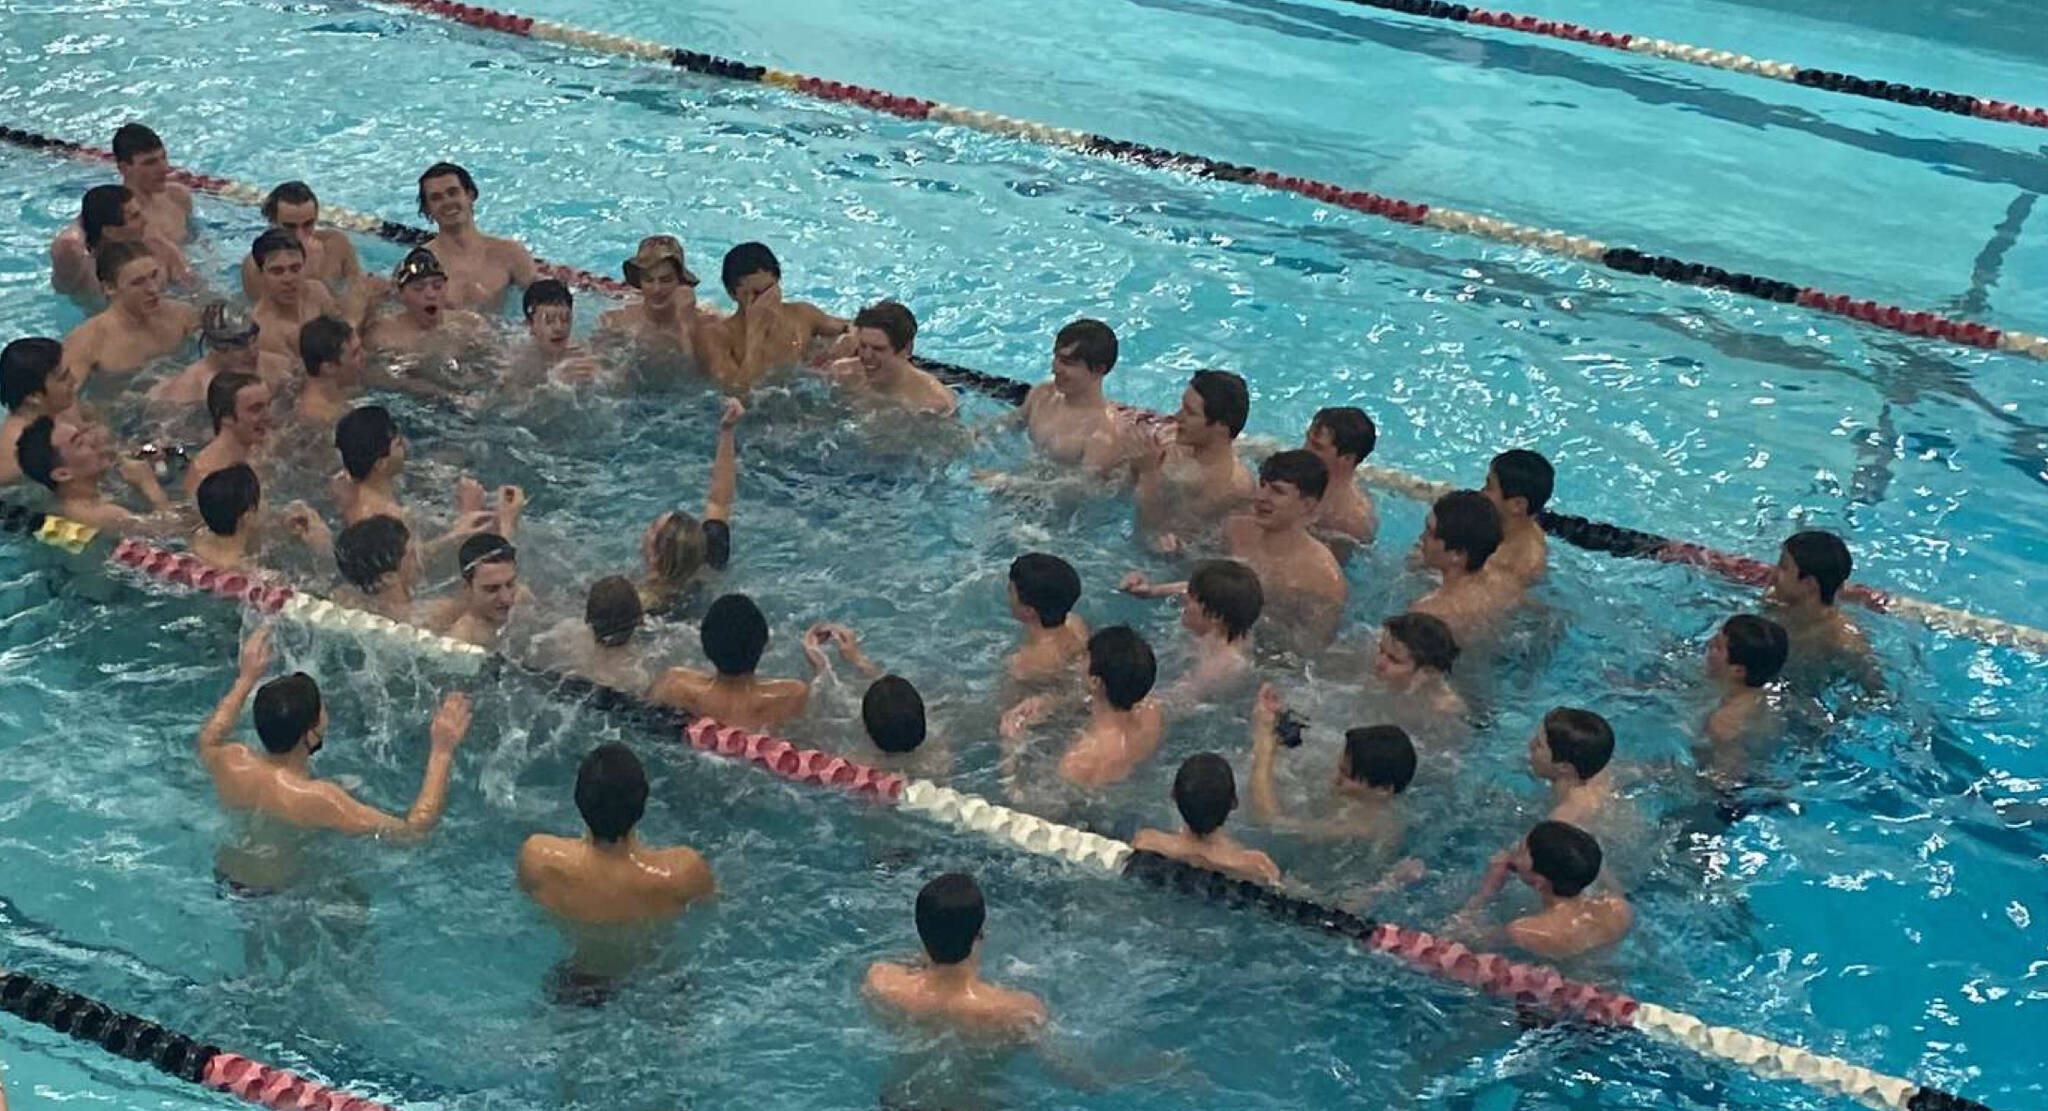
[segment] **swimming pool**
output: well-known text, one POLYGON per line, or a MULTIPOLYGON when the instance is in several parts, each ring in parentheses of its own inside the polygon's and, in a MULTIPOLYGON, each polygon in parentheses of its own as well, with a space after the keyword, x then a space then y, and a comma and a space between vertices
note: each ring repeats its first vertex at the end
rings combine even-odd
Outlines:
MULTIPOLYGON (((776 243, 795 292, 841 307, 893 292, 920 308, 929 355, 1035 379, 1052 329, 1079 311, 1115 319, 1127 345, 1112 391, 1169 408, 1192 366, 1226 364, 1254 382, 1253 433, 1289 440, 1330 396, 1361 399, 1381 422, 1384 459, 1420 473, 1467 476, 1498 446, 1531 441, 1564 464, 1559 508, 1766 554, 1796 517, 1845 531, 1868 580, 2039 623, 2041 603, 2021 591, 2039 554, 2039 365, 1912 344, 1831 320, 1332 215, 1309 204, 493 39, 380 8, 222 6, 9 15, 6 121, 96 142, 131 114, 157 120, 178 162, 254 181, 304 175, 331 201, 405 218, 417 167, 448 154, 479 173, 482 223, 557 259, 606 270, 647 230, 678 230, 702 262, 742 237, 776 243), (389 76, 338 96, 339 73, 389 76)), ((217 898, 207 874, 218 825, 189 738, 226 681, 232 623, 218 607, 112 592, 11 551, 6 667, 8 890, 23 915, 7 958, 215 1039, 400 1102, 476 1106, 866 1105, 900 1067, 852 994, 863 961, 913 945, 904 908, 931 870, 964 863, 991 891, 993 971, 1046 994, 1093 1072, 1168 1080, 1077 1092, 1025 1062, 996 1080, 998 1100, 1029 1106, 1292 1106, 1409 1091, 1485 1107, 1573 1100, 1815 1107, 1815 1097, 1642 1045, 1460 1040, 1505 1022, 1500 1010, 1299 936, 1002 854, 684 756, 658 756, 650 838, 696 843, 720 871, 727 893, 686 925, 678 967, 597 1018, 549 1013, 534 987, 559 948, 509 885, 510 853, 532 828, 573 829, 568 769, 609 727, 515 688, 485 699, 446 823, 426 849, 359 860, 376 960, 365 968, 325 938, 295 975, 244 969, 242 932, 279 923, 217 898)), ((2041 238, 2023 219, 1992 280, 1971 273, 2038 169, 2023 132, 1737 79, 1433 28, 1404 47, 1369 12, 1224 5, 1076 7, 1070 32, 1003 5, 965 36, 936 8, 883 28, 826 6, 754 5, 682 26, 652 4, 532 12, 1537 221, 1934 304, 1982 286, 1986 317, 2040 329, 2041 238), (1889 224, 1836 216, 1844 196, 1899 205, 1889 224)), ((1639 936, 1587 974, 1741 1025, 2013 1105, 2040 1089, 2026 1023, 2041 935, 2025 899, 2040 840, 1992 809, 2044 796, 2025 707, 2041 696, 2040 668, 2025 657, 1872 620, 1901 695, 1782 762, 1799 807, 1745 820, 1703 855, 1665 859, 1641 893, 1639 936)), ((854 620, 878 656, 926 685, 970 787, 994 796, 992 672, 1007 637, 999 570, 1016 551, 1055 546, 1083 569, 1091 620, 1130 619, 1171 647, 1171 614, 1109 593, 1136 553, 1120 505, 990 501, 965 473, 1022 457, 1002 436, 965 450, 860 431, 803 392, 762 398, 746 429, 737 586, 759 596, 779 632, 770 665, 799 669, 793 634, 815 616, 854 620)), ((1510 829, 1527 724, 1552 703, 1583 700, 1615 718, 1633 761, 1682 755, 1699 639, 1743 595, 1678 568, 1620 566, 1559 549, 1545 630, 1487 695, 1495 716, 1458 782, 1416 797, 1434 877, 1389 916, 1430 923, 1455 906, 1510 829)), ((422 491, 469 467, 537 494, 521 547, 544 602, 567 606, 592 572, 629 565, 639 521, 703 488, 712 402, 683 388, 624 403, 541 398, 471 419, 411 410, 422 491)), ((418 729, 446 675, 405 659, 301 640, 286 655, 330 684, 336 724, 322 765, 394 803, 416 784, 418 729)), ((95 171, 5 151, 16 217, 0 229, 0 274, 11 330, 62 329, 76 317, 42 290, 41 247, 95 171)), ((1751 16, 1774 53, 2021 95, 2043 60, 1893 47, 1892 39, 1751 16)), ((1220 719, 1171 734, 1166 755, 1088 816, 1165 822, 1172 758, 1205 747, 1242 753, 1241 722, 1220 719)), ((1389 502, 1382 550, 1353 570, 1355 626, 1414 593, 1397 559, 1421 513, 1389 502)), ((221 275, 253 229, 249 211, 202 203, 221 275)), ((1341 887, 1348 860, 1275 838, 1282 861, 1341 887)), ((1673 35, 1719 43, 1735 9, 1705 5, 1673 35)), ((1635 28, 1642 20, 1589 6, 1567 15, 1635 28)), ((371 268, 389 268, 397 249, 359 242, 371 268)))

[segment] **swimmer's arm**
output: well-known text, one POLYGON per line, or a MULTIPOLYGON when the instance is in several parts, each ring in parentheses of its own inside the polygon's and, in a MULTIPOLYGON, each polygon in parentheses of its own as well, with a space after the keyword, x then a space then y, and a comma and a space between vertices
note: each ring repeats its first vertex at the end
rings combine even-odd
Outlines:
POLYGON ((1461 923, 1469 928, 1476 925, 1479 915, 1488 904, 1501 893, 1510 874, 1510 850, 1504 850, 1496 855, 1490 862, 1479 888, 1468 902, 1453 918, 1453 922, 1461 923))
POLYGON ((58 292, 66 294, 90 288, 92 276, 89 266, 89 256, 84 248, 82 239, 64 235, 53 241, 50 250, 52 269, 51 287, 58 292))
POLYGON ((1274 781, 1276 756, 1278 747, 1277 720, 1280 707, 1278 695, 1269 684, 1262 684, 1250 721, 1250 734, 1253 750, 1253 760, 1249 788, 1253 816, 1262 823, 1273 825, 1280 815, 1274 781))
POLYGON ((326 238, 327 248, 339 262, 339 276, 343 282, 351 288, 364 276, 359 257, 349 238, 346 234, 336 230, 326 238))
POLYGON ((508 270, 513 283, 523 288, 532 285, 539 277, 538 269, 531 253, 523 244, 513 240, 506 240, 508 270))
POLYGON ((706 521, 729 522, 736 497, 736 483, 737 471, 735 426, 746 410, 736 399, 728 399, 721 422, 702 519, 706 521))
POLYGON ((241 648, 236 680, 203 724, 198 736, 197 749, 201 761, 210 768, 225 746, 227 737, 247 700, 269 663, 269 629, 264 625, 251 635, 241 648))
POLYGON ((423 840, 439 822, 444 811, 455 751, 469 730, 472 709, 466 696, 453 692, 445 698, 432 719, 430 753, 422 784, 410 809, 402 819, 361 803, 336 784, 321 781, 304 815, 309 823, 349 834, 416 842, 423 840))
POLYGON ((736 358, 727 343, 722 342, 721 329, 706 326, 692 331, 692 343, 698 363, 708 377, 722 384, 749 381, 751 375, 759 373, 759 349, 762 345, 757 334, 765 328, 765 318, 756 313, 740 321, 742 354, 736 358))

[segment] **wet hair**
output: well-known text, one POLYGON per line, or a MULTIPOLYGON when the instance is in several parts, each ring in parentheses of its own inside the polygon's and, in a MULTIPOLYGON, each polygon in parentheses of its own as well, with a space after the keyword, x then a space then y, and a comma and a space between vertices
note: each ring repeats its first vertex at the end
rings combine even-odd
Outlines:
POLYGON ((1759 616, 1744 614, 1729 618, 1722 628, 1729 664, 1743 667, 1746 685, 1753 688, 1761 687, 1780 675, 1789 654, 1789 638, 1785 630, 1775 622, 1759 616))
POLYGON ((1440 497, 1433 505, 1436 536, 1446 549, 1463 555, 1467 572, 1477 572, 1483 568, 1502 542, 1502 521, 1499 509, 1481 493, 1462 489, 1440 497))
POLYGON ((779 280, 782 273, 779 262, 770 248, 760 242, 746 242, 734 246, 723 257, 721 272, 722 284, 729 294, 736 290, 742 280, 755 273, 767 272, 779 280))
POLYGON ((347 474, 356 481, 366 480, 378 462, 389 455, 399 435, 396 424, 389 411, 381 405, 359 406, 345 415, 336 424, 335 442, 347 474))
POLYGON ((321 693, 315 680, 302 671, 270 680, 257 690, 253 704, 253 718, 255 729, 266 751, 274 755, 283 755, 292 751, 319 722, 322 708, 321 693))
POLYGON ((1563 821, 1546 820, 1533 827, 1524 839, 1530 854, 1532 871, 1548 881, 1554 894, 1564 898, 1574 897, 1583 891, 1598 877, 1602 863, 1602 851, 1596 839, 1584 830, 1563 821))
POLYGON ((261 384, 261 379, 252 374, 236 371, 222 371, 214 376, 209 383, 206 392, 206 404, 213 428, 217 434, 225 420, 235 416, 237 398, 242 389, 261 384))
POLYGON ((426 182, 434 178, 444 176, 454 176, 472 201, 479 197, 479 191, 469 171, 458 165, 448 162, 436 162, 419 176, 417 184, 417 202, 419 214, 424 218, 431 218, 426 198, 426 182))
POLYGON ((123 185, 100 185, 89 189, 83 195, 79 220, 88 251, 97 251, 106 228, 125 226, 125 208, 133 193, 123 185))
POLYGON ((200 516, 207 529, 217 535, 225 537, 236 534, 245 515, 254 510, 261 500, 261 486, 255 470, 245 463, 239 463, 212 471, 198 483, 195 498, 200 516))
POLYGON ((132 262, 153 257, 148 247, 144 243, 133 241, 114 241, 103 244, 94 254, 94 272, 97 279, 103 286, 115 284, 123 269, 132 262))
POLYGON ((1156 661, 1151 647, 1136 631, 1127 626, 1117 625, 1095 632, 1088 642, 1088 676, 1102 680, 1106 699, 1114 710, 1130 710, 1150 693, 1156 680, 1156 661))
POLYGON ((1845 542, 1834 533, 1818 530, 1806 530, 1795 534, 1784 542, 1783 550, 1791 559, 1801 578, 1812 578, 1818 586, 1822 604, 1832 605, 1840 588, 1848 579, 1853 569, 1853 559, 1845 542))
POLYGON ((0 352, 0 403, 10 410, 17 409, 29 399, 45 390, 48 378, 62 366, 63 346, 61 341, 46 337, 24 337, 9 342, 0 352))
POLYGON ((1073 567, 1060 557, 1042 553, 1028 553, 1013 560, 1009 572, 1009 580, 1022 604, 1036 613, 1043 628, 1057 628, 1063 625, 1082 592, 1081 580, 1073 567))
POLYGON ((43 416, 28 424, 18 438, 16 450, 17 462, 24 475, 53 491, 58 487, 52 472, 61 463, 54 443, 55 421, 51 416, 43 416))
POLYGON ((909 348, 916 336, 918 325, 916 318, 906 306, 893 300, 886 300, 860 310, 853 322, 855 328, 872 328, 884 333, 894 351, 900 353, 909 348))
POLYGON ((764 615, 750 597, 736 593, 722 596, 711 604, 700 624, 700 640, 702 649, 720 675, 747 676, 756 670, 769 638, 769 631, 764 615))
POLYGON ((282 228, 271 228, 261 233, 252 244, 251 255, 259 270, 265 265, 268 258, 274 254, 290 252, 305 256, 305 247, 294 233, 282 228))
POLYGON ((349 526, 335 537, 334 552, 337 568, 345 581, 366 594, 375 592, 378 582, 385 576, 397 572, 405 556, 410 540, 409 528, 398 518, 387 515, 375 515, 349 526))
POLYGON ((1204 838, 1221 827, 1238 802, 1233 769, 1227 759, 1213 752, 1205 752, 1190 757, 1181 764, 1173 783, 1172 796, 1183 820, 1191 833, 1204 838))
POLYGON ((1320 500, 1327 490, 1329 474, 1326 465, 1312 453, 1299 449, 1279 452, 1266 459, 1259 468, 1258 479, 1261 484, 1284 483, 1294 486, 1303 496, 1320 500))
POLYGON ((1542 510, 1553 493, 1555 474, 1552 464, 1540 453, 1524 449, 1513 449, 1496 455, 1489 466, 1504 500, 1517 497, 1525 498, 1528 515, 1533 516, 1542 510))
POLYGON ((1348 780, 1374 788, 1382 788, 1399 794, 1411 783, 1417 768, 1418 758, 1410 735, 1401 726, 1383 724, 1349 729, 1345 734, 1343 751, 1344 773, 1348 780))
POLYGON ((1189 385, 1202 400, 1205 418, 1211 423, 1225 424, 1233 440, 1241 433, 1248 418, 1250 400, 1247 385, 1242 377, 1232 372, 1216 370, 1200 370, 1192 376, 1189 385))
POLYGON ((915 906, 915 923, 922 944, 934 965, 958 965, 970 956, 985 924, 986 906, 982 893, 972 876, 955 872, 941 875, 928 882, 919 892, 915 906))
POLYGON ((676 510, 670 512, 655 531, 653 542, 654 556, 652 574, 658 589, 669 592, 680 591, 707 561, 707 541, 705 528, 688 511, 676 510))
POLYGON ((625 645, 642 624, 645 614, 638 594, 631 581, 621 576, 610 576, 599 580, 592 585, 586 598, 585 621, 599 646, 616 647, 625 645))
POLYGON ((1376 425, 1361 408, 1347 406, 1343 407, 1328 407, 1318 410, 1312 419, 1311 429, 1322 428, 1329 432, 1336 452, 1361 462, 1370 455, 1376 446, 1377 434, 1376 425))
POLYGON ((625 744, 614 742, 601 745, 589 752, 580 762, 574 792, 576 806, 594 840, 603 843, 615 843, 629 834, 644 815, 650 787, 643 765, 634 752, 625 744))
POLYGON ((123 125, 114 132, 110 145, 117 163, 128 163, 137 157, 165 149, 165 144, 153 130, 142 124, 131 122, 123 125))
POLYGON ((523 318, 530 322, 539 308, 551 305, 560 306, 573 312, 574 302, 573 295, 565 284, 555 279, 541 279, 526 288, 522 297, 523 318))
POLYGON ((1550 710, 1542 720, 1542 732, 1553 760, 1570 766, 1583 779, 1590 779, 1604 769, 1612 759, 1615 743, 1612 727, 1603 716, 1585 709, 1561 707, 1550 710))
POLYGON ((900 676, 890 674, 874 681, 865 692, 861 706, 862 722, 869 737, 880 751, 896 754, 911 752, 921 745, 927 734, 925 705, 914 685, 900 676))
POLYGON ((504 537, 496 533, 486 531, 476 533, 466 538, 458 548, 458 565, 462 579, 466 583, 473 581, 476 571, 485 564, 516 563, 516 548, 504 537))
POLYGON ((330 314, 322 314, 301 326, 298 341, 299 355, 309 377, 318 377, 322 367, 339 360, 355 330, 347 321, 330 314))
POLYGON ((1246 635, 1260 616, 1263 605, 1263 589, 1257 574, 1246 564, 1230 559, 1205 560, 1196 566, 1187 583, 1187 598, 1223 624, 1227 640, 1235 641, 1246 635))
POLYGON ((306 182, 293 180, 281 183, 266 195, 261 204, 260 212, 267 221, 275 222, 282 204, 318 204, 317 196, 306 182))
POLYGON ((1061 328, 1055 337, 1054 350, 1056 354, 1069 354, 1098 374, 1105 375, 1112 370, 1117 360, 1119 351, 1117 338, 1110 326, 1099 320, 1083 318, 1071 322, 1061 328))
POLYGON ((1386 633, 1408 649, 1418 667, 1448 675, 1462 651, 1448 625, 1436 616, 1424 613, 1408 612, 1387 619, 1383 626, 1386 633))

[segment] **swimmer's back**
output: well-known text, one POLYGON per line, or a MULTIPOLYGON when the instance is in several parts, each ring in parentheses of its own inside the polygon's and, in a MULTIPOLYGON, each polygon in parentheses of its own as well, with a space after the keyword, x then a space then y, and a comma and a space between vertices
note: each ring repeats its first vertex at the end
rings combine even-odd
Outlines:
POLYGON ((636 846, 603 852, 586 840, 535 834, 522 846, 518 862, 518 882, 542 907, 558 917, 584 925, 634 925, 675 918, 691 903, 713 893, 716 880, 701 854, 687 847, 651 848, 636 846))
POLYGON ((978 982, 969 991, 937 991, 928 979, 932 970, 882 962, 871 965, 863 987, 875 1002, 917 1024, 928 1027, 955 1028, 974 1033, 1012 1038, 1027 1038, 1043 1027, 1048 1017, 1043 1003, 1031 993, 978 982))

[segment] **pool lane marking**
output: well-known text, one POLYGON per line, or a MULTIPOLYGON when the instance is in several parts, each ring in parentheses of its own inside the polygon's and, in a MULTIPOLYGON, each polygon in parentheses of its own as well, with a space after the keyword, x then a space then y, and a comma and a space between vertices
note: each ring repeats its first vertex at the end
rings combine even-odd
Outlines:
POLYGON ((1842 316, 1893 332, 1942 340, 1952 344, 2048 359, 2048 337, 1958 319, 1939 313, 1828 291, 1626 247, 1559 230, 1525 225, 1483 214, 1393 198, 1313 180, 1143 144, 754 65, 627 36, 591 31, 496 10, 436 0, 371 0, 435 15, 470 27, 563 44, 721 78, 771 86, 820 100, 851 103, 903 118, 936 121, 1200 177, 1303 195, 1322 203, 1407 224, 1422 225, 1603 266, 1608 269, 1710 288, 1842 316))
MULTIPOLYGON (((1773 566, 1760 560, 1617 525, 1544 510, 1537 517, 1545 532, 1581 549, 1622 558, 1641 558, 1694 566, 1741 584, 1759 586, 1769 583, 1773 566)), ((1993 644, 2008 645, 2048 657, 2048 631, 1852 582, 1844 584, 1837 596, 1877 613, 1908 617, 1936 630, 1993 644)), ((1030 384, 915 355, 911 361, 957 388, 971 389, 1012 405, 1022 404, 1030 384)), ((322 205, 328 223, 403 244, 421 245, 433 236, 430 232, 357 211, 322 205)), ((1431 501, 1458 488, 1450 484, 1375 465, 1361 465, 1357 474, 1371 485, 1418 500, 1431 501)), ((259 204, 266 191, 252 185, 173 167, 171 179, 212 195, 251 205, 259 204)), ((0 141, 107 163, 113 158, 108 151, 17 129, 0 127, 0 141)), ((536 258, 537 269, 568 284, 613 295, 631 290, 625 283, 573 267, 536 258)))
MULTIPOLYGON (((1260 908, 1276 917, 1354 940, 1370 950, 1399 958, 1419 971, 1575 1020, 1636 1029, 1655 1039, 1731 1063, 1763 1078, 1793 1080, 1888 1111, 1990 1111, 1975 1101, 1662 1007, 1593 984, 1567 979, 1551 967, 1518 962, 1403 926, 1376 921, 1131 847, 1123 842, 1053 822, 924 780, 884 772, 835 755, 699 717, 570 675, 525 668, 500 655, 411 626, 314 599, 325 610, 291 604, 314 596, 233 573, 194 569, 190 558, 124 538, 105 556, 158 582, 244 603, 260 611, 313 617, 318 627, 373 632, 399 629, 398 644, 473 659, 487 655, 503 667, 549 679, 595 709, 635 713, 664 733, 680 721, 680 738, 693 749, 753 764, 780 778, 868 795, 914 815, 1034 854, 1060 859, 1101 874, 1124 876, 1237 906, 1260 908)), ((296 1075, 206 1046, 209 1059, 186 1065, 204 1075, 204 1083, 273 1108, 329 1107, 373 1111, 383 1106, 334 1092, 296 1075)), ((14 506, 0 506, 0 525, 11 521, 43 542, 77 554, 91 540, 76 542, 81 525, 58 518, 55 531, 47 518, 30 530, 14 506)))

